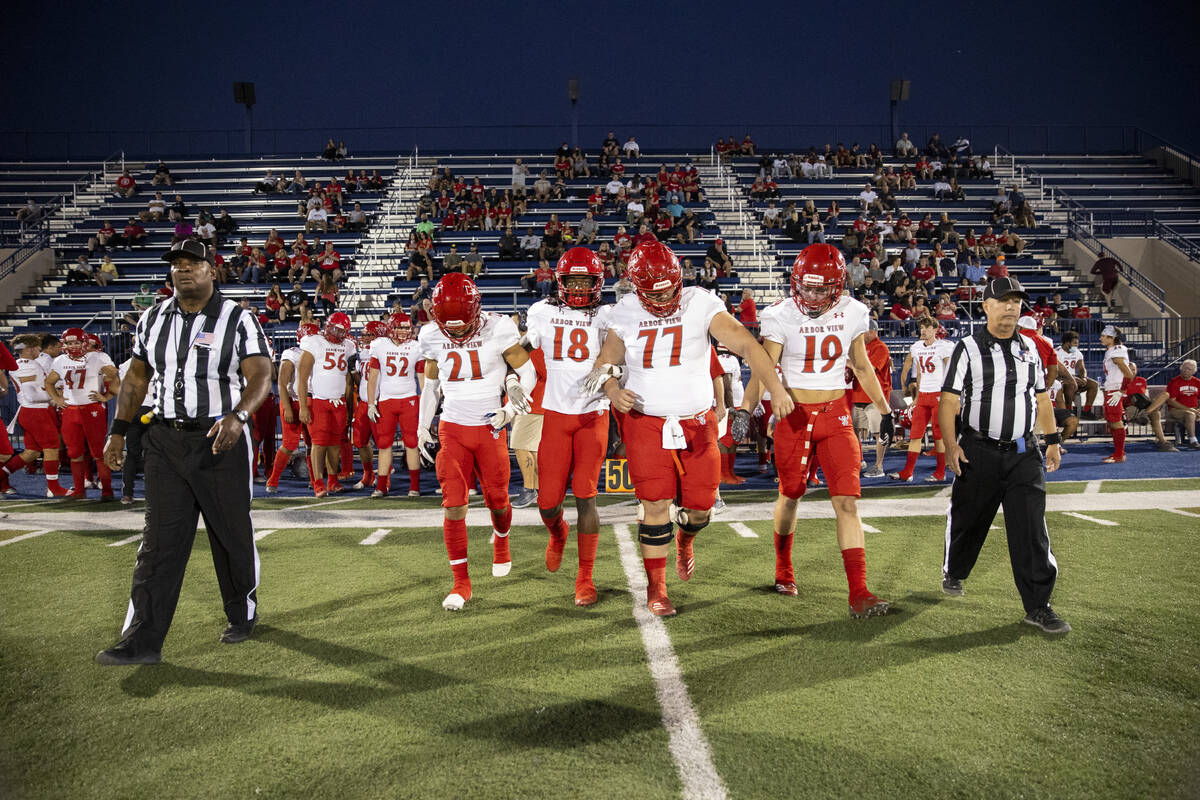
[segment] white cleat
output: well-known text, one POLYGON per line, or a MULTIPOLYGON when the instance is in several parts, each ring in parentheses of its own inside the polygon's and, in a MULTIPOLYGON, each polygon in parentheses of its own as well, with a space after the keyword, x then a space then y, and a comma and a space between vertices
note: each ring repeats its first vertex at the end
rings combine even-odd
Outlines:
POLYGON ((462 611, 466 601, 464 597, 457 593, 450 593, 443 601, 442 606, 445 610, 452 611, 462 611))
POLYGON ((355 490, 361 490, 366 488, 366 484, 362 481, 355 483, 352 488, 355 490))
POLYGON ((278 493, 278 486, 273 486, 268 484, 264 487, 267 494, 274 494, 278 493))
POLYGON ((91 480, 85 478, 84 485, 84 489, 90 489, 97 488, 97 484, 91 480))
POLYGON ((375 489, 370 496, 374 498, 384 497, 384 491, 377 489, 375 489))
POLYGON ((4 490, 4 495, 17 495, 17 490, 11 486, 4 490))
POLYGON ((492 568, 492 573, 494 577, 505 577, 510 573, 512 565, 511 561, 507 562, 501 563, 493 563, 492 568))
POLYGON ((409 498, 420 497, 421 495, 420 490, 411 490, 407 493, 409 498))

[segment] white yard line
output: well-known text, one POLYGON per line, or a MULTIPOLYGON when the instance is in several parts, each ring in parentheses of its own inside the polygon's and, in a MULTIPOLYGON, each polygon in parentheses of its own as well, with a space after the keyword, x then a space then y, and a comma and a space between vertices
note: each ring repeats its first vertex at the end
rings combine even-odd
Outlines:
POLYGON ((758 534, 753 530, 743 523, 739 522, 728 523, 731 528, 739 537, 746 538, 758 538, 758 534))
POLYGON ((682 784, 684 798, 726 798, 727 791, 712 761, 711 752, 682 678, 677 659, 663 620, 653 615, 646 606, 645 597, 647 582, 628 524, 620 523, 613 526, 633 603, 633 613, 641 634, 648 661, 648 666, 655 683, 656 693, 662 712, 663 724, 669 735, 669 748, 682 784))
POLYGON ((940 498, 947 498, 951 496, 952 492, 952 484, 946 486, 941 489, 936 493, 935 497, 940 498))
POLYGON ((257 542, 275 532, 276 532, 276 529, 265 529, 261 530, 256 530, 253 537, 255 542, 257 542))
POLYGON ((863 531, 866 533, 881 533, 880 529, 877 528, 863 521, 862 524, 863 531))
POLYGON ((1120 523, 1112 521, 1093 517, 1079 513, 1070 511, 1066 511, 1064 514, 1081 520, 1104 526, 1108 526, 1112 527, 1119 526, 1120 523))
POLYGON ((142 533, 137 534, 115 542, 110 543, 106 546, 113 547, 121 546, 139 541, 144 537, 142 533))
POLYGON ((1196 518, 1200 518, 1200 513, 1192 512, 1180 509, 1170 508, 1163 508, 1161 510, 1180 515, 1196 518))
POLYGON ((302 504, 286 509, 281 510, 287 512, 301 510, 305 510, 320 507, 350 502, 357 500, 365 499, 365 496, 352 496, 333 500, 324 500, 320 502, 302 504))
POLYGON ((53 531, 50 529, 29 532, 12 538, 0 541, 0 546, 6 546, 21 541, 41 536, 53 531))
POLYGON ((365 538, 359 543, 362 545, 374 545, 379 542, 391 532, 391 529, 379 528, 365 538))
POLYGON ((1099 494, 1102 482, 1102 480, 1091 480, 1086 483, 1082 494, 1092 495, 1099 494))

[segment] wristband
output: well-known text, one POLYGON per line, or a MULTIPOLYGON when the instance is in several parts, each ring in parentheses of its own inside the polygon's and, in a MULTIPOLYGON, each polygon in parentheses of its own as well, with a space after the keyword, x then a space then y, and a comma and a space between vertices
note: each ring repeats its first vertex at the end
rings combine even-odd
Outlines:
POLYGON ((1061 435, 1058 431, 1053 433, 1047 434, 1042 438, 1045 445, 1060 445, 1061 441, 1061 435))
POLYGON ((110 435, 118 435, 124 437, 131 424, 129 421, 114 418, 110 431, 110 435))

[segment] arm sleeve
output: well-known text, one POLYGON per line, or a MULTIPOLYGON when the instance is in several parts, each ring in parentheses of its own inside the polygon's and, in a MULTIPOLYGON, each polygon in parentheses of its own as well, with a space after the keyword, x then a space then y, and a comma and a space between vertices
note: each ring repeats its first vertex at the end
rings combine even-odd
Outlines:
POLYGON ((965 343, 960 341, 955 347, 951 355, 942 391, 960 395, 964 388, 968 367, 968 360, 965 343))
POLYGON ((440 380, 426 378, 420 395, 418 428, 426 429, 431 425, 433 418, 436 414, 440 393, 440 380))

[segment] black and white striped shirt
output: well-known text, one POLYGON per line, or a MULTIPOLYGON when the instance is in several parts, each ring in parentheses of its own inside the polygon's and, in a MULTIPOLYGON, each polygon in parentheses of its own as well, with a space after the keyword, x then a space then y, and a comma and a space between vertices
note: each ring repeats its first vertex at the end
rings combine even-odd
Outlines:
POLYGON ((244 358, 260 355, 271 358, 271 351, 257 319, 253 314, 214 290, 209 301, 200 312, 187 313, 180 310, 176 298, 171 298, 146 311, 139 321, 134 339, 132 357, 146 362, 150 369, 152 382, 158 382, 159 389, 155 411, 165 419, 196 419, 223 416, 235 410, 244 384, 239 365, 244 358))
POLYGON ((1015 333, 1011 339, 996 339, 983 327, 958 342, 952 353, 942 391, 961 395, 961 421, 987 438, 1008 441, 1026 438, 1034 431, 1037 418, 1036 394, 1046 391, 1043 369, 1036 349, 1023 337, 1015 333))

